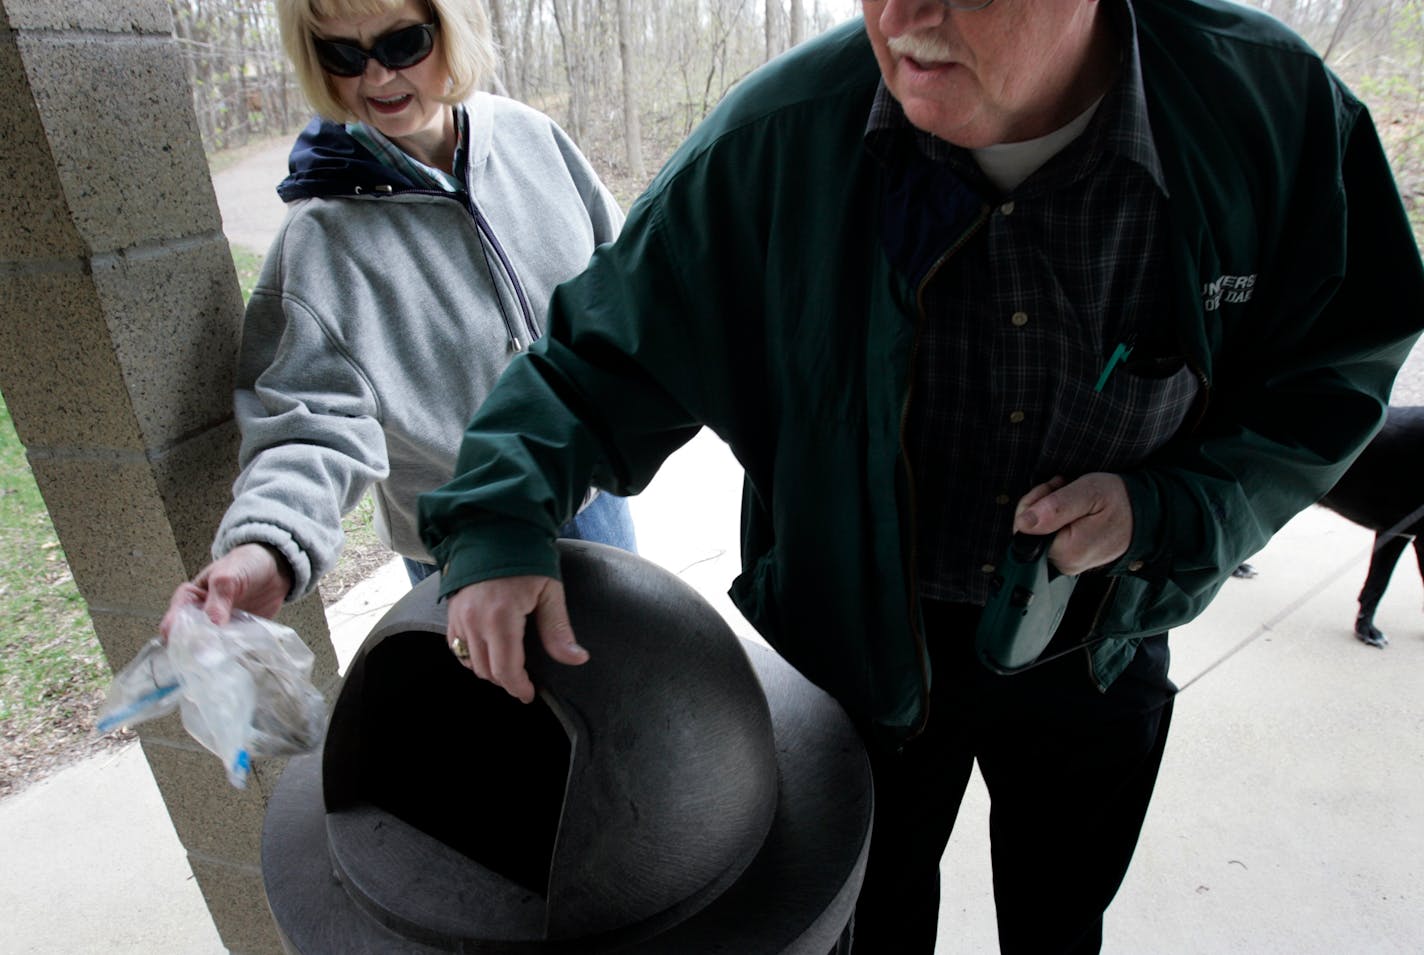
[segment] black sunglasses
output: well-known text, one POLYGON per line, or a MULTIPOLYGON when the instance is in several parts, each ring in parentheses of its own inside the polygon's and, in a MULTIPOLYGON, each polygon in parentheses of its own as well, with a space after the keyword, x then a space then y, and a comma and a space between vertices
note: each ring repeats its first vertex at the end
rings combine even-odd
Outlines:
POLYGON ((373 58, 388 70, 401 70, 417 65, 430 55, 434 47, 434 31, 437 24, 430 23, 410 26, 392 31, 377 38, 369 50, 349 42, 332 40, 313 36, 313 43, 319 64, 326 73, 341 77, 355 77, 364 74, 368 60, 373 58))

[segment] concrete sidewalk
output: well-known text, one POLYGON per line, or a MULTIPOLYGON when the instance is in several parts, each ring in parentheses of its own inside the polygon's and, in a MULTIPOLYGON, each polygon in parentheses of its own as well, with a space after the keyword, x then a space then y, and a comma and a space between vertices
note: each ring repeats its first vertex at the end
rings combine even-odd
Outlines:
MULTIPOLYGON (((1321 509, 1298 516, 1253 562, 1261 574, 1253 580, 1233 580, 1203 618, 1173 635, 1173 675, 1181 686, 1242 643, 1245 647, 1181 693, 1157 793, 1132 869, 1108 916, 1106 951, 1112 953, 1417 953, 1424 950, 1424 622, 1419 612, 1424 589, 1406 560, 1384 602, 1377 622, 1393 640, 1383 652, 1357 642, 1349 630, 1372 536, 1321 509)), ((223 951, 139 750, 135 745, 76 765, 0 804, 0 912, 0 953, 126 953, 196 955, 223 951)), ((739 474, 724 446, 706 433, 673 457, 649 490, 633 502, 642 554, 679 573, 724 612, 733 614, 723 592, 735 572, 739 474)), ((995 951, 987 830, 987 798, 976 776, 945 860, 940 953, 979 953, 995 951)), ((394 561, 328 610, 342 663, 407 584, 394 561)))

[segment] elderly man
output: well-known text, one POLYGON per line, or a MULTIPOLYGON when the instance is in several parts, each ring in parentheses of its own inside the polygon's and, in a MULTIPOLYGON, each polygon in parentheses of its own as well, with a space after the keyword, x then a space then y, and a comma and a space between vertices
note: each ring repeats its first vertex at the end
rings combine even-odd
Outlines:
POLYGON ((692 136, 635 206, 623 235, 554 296, 547 339, 513 365, 467 431, 455 481, 422 498, 423 536, 443 568, 454 648, 478 674, 529 700, 521 639, 529 615, 555 660, 583 662, 565 613, 551 541, 589 481, 623 494, 643 488, 664 458, 704 425, 726 440, 745 470, 743 572, 732 589, 740 610, 790 662, 834 695, 863 727, 876 783, 875 835, 855 923, 856 952, 931 952, 936 934, 939 863, 975 760, 990 791, 995 899, 1004 952, 1098 951, 1104 911, 1126 872, 1155 781, 1172 709, 1166 631, 1200 613, 1232 569, 1333 484, 1380 422, 1394 376, 1424 320, 1424 274, 1402 205, 1367 112, 1302 42, 1269 18, 1221 0, 865 0, 864 23, 837 28, 746 79, 692 136), (976 657, 975 631, 1014 532, 1052 534, 1051 563, 1080 578, 1055 637, 1030 670, 1005 676, 976 657))

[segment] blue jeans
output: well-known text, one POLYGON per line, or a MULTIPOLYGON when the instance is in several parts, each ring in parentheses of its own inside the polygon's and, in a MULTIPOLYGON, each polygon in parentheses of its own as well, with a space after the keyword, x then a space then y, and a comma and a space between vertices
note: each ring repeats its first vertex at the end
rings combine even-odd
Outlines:
MULTIPOLYGON (((559 536, 564 539, 588 541, 605 544, 636 553, 636 537, 627 499, 602 492, 590 504, 560 529, 559 536)), ((427 578, 439 568, 433 564, 402 558, 412 587, 427 578)))

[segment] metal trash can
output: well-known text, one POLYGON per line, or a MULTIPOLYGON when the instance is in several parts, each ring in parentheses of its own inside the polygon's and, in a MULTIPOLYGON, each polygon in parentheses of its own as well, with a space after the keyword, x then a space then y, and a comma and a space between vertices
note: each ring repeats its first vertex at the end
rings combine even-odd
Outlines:
POLYGON ((525 645, 538 699, 525 706, 463 668, 448 649, 438 577, 421 583, 386 614, 351 663, 333 710, 322 753, 290 761, 269 802, 262 841, 262 870, 269 904, 288 951, 304 953, 471 952, 526 953, 802 953, 824 955, 836 945, 851 917, 865 867, 872 810, 871 773, 859 738, 839 706, 770 651, 736 636, 695 590, 649 561, 600 544, 559 541, 561 568, 572 625, 592 659, 579 668, 553 664, 531 634, 525 645))

